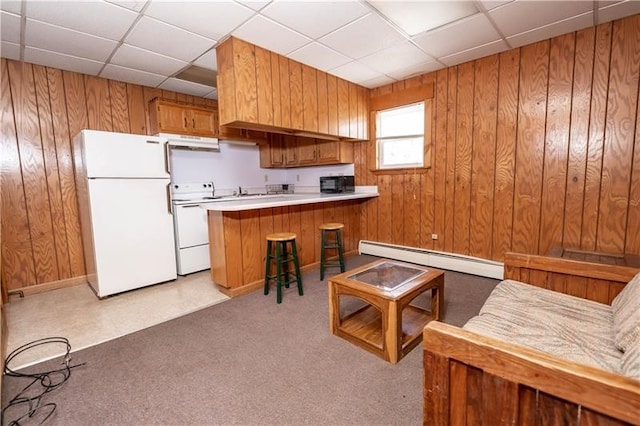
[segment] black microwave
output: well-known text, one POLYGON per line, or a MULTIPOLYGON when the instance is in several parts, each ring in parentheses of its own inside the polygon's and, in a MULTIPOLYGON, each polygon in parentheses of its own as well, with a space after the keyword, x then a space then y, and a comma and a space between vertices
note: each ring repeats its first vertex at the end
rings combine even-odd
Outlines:
POLYGON ((340 193, 355 192, 355 180, 354 176, 325 176, 320 178, 320 193, 340 193))

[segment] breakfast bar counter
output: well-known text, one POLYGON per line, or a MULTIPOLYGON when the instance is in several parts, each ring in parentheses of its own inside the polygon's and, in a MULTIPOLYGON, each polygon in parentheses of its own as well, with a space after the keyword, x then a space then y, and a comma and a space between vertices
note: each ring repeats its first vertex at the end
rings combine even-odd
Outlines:
POLYGON ((331 194, 307 193, 270 195, 242 197, 201 205, 207 212, 211 269, 211 279, 223 293, 231 297, 241 295, 262 288, 264 281, 266 242, 266 235, 275 232, 294 232, 297 236, 297 245, 300 264, 302 271, 318 265, 320 260, 320 235, 319 226, 326 222, 339 222, 344 224, 343 233, 343 243, 345 254, 356 253, 358 242, 361 238, 360 223, 364 202, 378 196, 377 187, 373 187, 356 187, 355 193, 331 194))

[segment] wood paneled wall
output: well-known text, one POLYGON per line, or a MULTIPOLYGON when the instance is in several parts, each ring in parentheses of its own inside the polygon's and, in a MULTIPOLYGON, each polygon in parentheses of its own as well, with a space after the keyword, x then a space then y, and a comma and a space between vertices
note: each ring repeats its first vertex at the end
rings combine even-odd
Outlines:
POLYGON ((0 118, 2 158, 1 168, 2 286, 4 292, 20 289, 31 289, 43 285, 51 287, 84 278, 84 259, 79 222, 71 147, 71 138, 84 128, 131 133, 146 134, 148 127, 148 101, 157 96, 203 105, 216 105, 216 101, 25 63, 2 59, 0 71, 1 75, 0 118))
POLYGON ((367 203, 361 229, 366 239, 501 260, 507 251, 544 255, 553 245, 600 252, 640 254, 640 126, 639 91, 640 61, 640 14, 628 18, 579 31, 375 89, 372 98, 428 84, 435 84, 435 117, 431 127, 433 144, 431 167, 424 173, 377 175, 371 172, 373 142, 359 142, 355 151, 357 184, 378 184, 381 197, 367 203))

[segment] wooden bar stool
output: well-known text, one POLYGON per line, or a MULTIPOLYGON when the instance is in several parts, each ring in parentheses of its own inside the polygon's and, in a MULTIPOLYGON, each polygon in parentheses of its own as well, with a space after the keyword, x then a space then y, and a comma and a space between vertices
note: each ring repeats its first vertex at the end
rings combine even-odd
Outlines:
POLYGON ((284 233, 274 233, 266 235, 267 243, 267 251, 265 261, 265 271, 264 294, 269 295, 270 283, 271 279, 276 283, 277 289, 277 303, 282 303, 282 286, 289 288, 290 283, 296 282, 299 295, 303 296, 303 291, 297 251, 296 244, 296 233, 282 232, 284 233), (293 261, 295 277, 291 277, 289 265, 293 261), (275 275, 271 273, 271 264, 273 260, 276 265, 275 275), (291 254, 289 254, 287 247, 288 242, 291 246, 291 254), (275 255, 273 246, 275 242, 275 255))
POLYGON ((324 279, 325 268, 332 267, 340 267, 340 272, 345 272, 344 256, 342 242, 342 229, 345 225, 341 223, 323 223, 319 228, 321 231, 321 245, 320 280, 324 279), (338 255, 327 259, 326 250, 336 250, 338 255))

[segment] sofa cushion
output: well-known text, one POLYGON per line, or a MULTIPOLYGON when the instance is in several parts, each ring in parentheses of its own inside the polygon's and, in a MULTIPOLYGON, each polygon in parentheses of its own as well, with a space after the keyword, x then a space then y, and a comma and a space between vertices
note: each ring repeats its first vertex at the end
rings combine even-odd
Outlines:
POLYGON ((624 288, 614 299, 611 304, 613 313, 613 322, 615 334, 615 344, 618 349, 625 351, 629 348, 632 342, 636 341, 640 335, 640 273, 638 273, 624 288))
POLYGON ((597 367, 620 374, 622 352, 615 347, 613 332, 613 314, 610 306, 511 280, 506 280, 499 283, 486 301, 478 315, 467 322, 463 328, 485 335, 546 352, 567 360, 597 367))
POLYGON ((633 341, 632 341, 622 356, 621 369, 622 374, 640 381, 640 335, 633 341))

